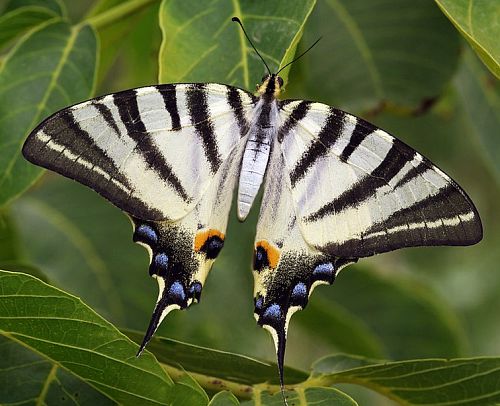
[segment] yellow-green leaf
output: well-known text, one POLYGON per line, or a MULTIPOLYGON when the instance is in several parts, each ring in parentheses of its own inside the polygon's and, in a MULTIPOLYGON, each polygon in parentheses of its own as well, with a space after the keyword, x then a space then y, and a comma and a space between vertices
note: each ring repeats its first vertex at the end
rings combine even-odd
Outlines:
MULTIPOLYGON (((266 72, 264 65, 246 39, 240 27, 230 20, 234 16, 239 17, 254 44, 274 72, 292 58, 301 35, 304 24, 315 4, 315 0, 310 0, 286 2, 273 0, 264 3, 251 0, 216 0, 209 4, 195 0, 164 0, 160 9, 160 24, 163 34, 163 40, 160 52, 160 62, 159 82, 220 82, 235 85, 252 91, 255 85, 266 72)), ((288 72, 284 71, 281 75, 286 82, 288 72)))
POLYGON ((469 43, 484 63, 496 77, 500 79, 500 2, 495 0, 485 0, 481 1, 467 0, 435 0, 438 5, 444 13, 469 43))
POLYGON ((338 383, 350 383, 364 386, 392 399, 401 404, 410 405, 482 406, 500 403, 500 392, 498 388, 498 383, 500 379, 500 357, 484 357, 447 360, 441 359, 424 359, 396 362, 390 362, 358 367, 348 367, 342 371, 337 367, 339 362, 346 366, 346 357, 331 356, 319 360, 313 367, 312 377, 306 385, 322 385, 326 386, 338 383))
MULTIPOLYGON (((97 314, 79 299, 28 275, 23 274, 0 271, 0 332, 5 336, 42 355, 59 366, 68 370, 118 403, 127 404, 170 404, 173 398, 180 402, 181 398, 200 399, 200 394, 186 385, 182 385, 182 393, 177 393, 171 380, 152 355, 146 352, 140 357, 135 356, 138 347, 112 325, 97 314)), ((204 404, 198 402, 190 404, 204 404)))
POLYGON ((93 90, 97 43, 94 31, 88 26, 71 26, 64 21, 50 20, 45 24, 38 26, 27 34, 8 55, 0 70, 0 206, 4 205, 22 192, 34 182, 42 172, 40 168, 30 164, 22 157, 21 148, 25 138, 36 125, 54 111, 88 98, 93 90))

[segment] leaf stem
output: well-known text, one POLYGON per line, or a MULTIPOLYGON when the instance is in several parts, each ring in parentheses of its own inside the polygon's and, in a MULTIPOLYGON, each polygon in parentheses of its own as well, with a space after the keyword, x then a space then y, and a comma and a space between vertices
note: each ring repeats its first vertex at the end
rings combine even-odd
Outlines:
POLYGON ((126 2, 112 8, 104 12, 90 17, 82 21, 80 24, 89 24, 98 29, 103 28, 119 20, 148 6, 158 0, 131 0, 126 2))
POLYGON ((185 371, 163 363, 161 365, 171 378, 175 382, 181 379, 181 377, 187 373, 200 384, 201 387, 208 390, 217 391, 227 390, 232 392, 235 396, 246 399, 250 399, 254 391, 254 387, 247 385, 215 377, 189 371, 185 371))

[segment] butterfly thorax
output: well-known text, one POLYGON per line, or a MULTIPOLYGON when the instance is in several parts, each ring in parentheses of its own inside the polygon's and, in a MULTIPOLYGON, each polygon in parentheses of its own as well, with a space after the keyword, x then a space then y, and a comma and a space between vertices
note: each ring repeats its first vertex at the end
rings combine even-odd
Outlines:
POLYGON ((254 119, 251 123, 249 128, 241 165, 239 181, 238 198, 238 217, 240 221, 244 221, 250 210, 264 178, 270 155, 272 142, 277 135, 279 120, 279 110, 276 98, 279 94, 283 81, 279 76, 273 74, 265 76, 262 83, 257 90, 259 97, 254 109, 254 119))
POLYGON ((284 83, 282 78, 274 73, 270 75, 265 75, 262 79, 262 83, 257 86, 257 95, 262 96, 269 98, 278 98, 284 83))

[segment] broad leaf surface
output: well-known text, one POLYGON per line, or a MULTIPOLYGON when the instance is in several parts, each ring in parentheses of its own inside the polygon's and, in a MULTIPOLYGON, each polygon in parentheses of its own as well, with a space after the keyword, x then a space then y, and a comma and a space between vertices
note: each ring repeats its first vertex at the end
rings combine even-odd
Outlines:
POLYGON ((484 63, 496 77, 500 79, 500 43, 498 39, 500 36, 500 25, 499 21, 500 11, 500 1, 452 0, 435 0, 443 12, 461 33, 484 63))
MULTIPOLYGON (((315 4, 315 0, 284 2, 274 0, 263 3, 247 0, 236 0, 231 2, 224 0, 213 1, 209 4, 193 0, 163 0, 160 12, 160 24, 163 34, 163 40, 160 52, 160 63, 159 81, 163 83, 174 82, 214 82, 230 84, 252 91, 266 71, 264 65, 248 42, 239 26, 230 20, 234 15, 241 19, 249 36, 273 72, 292 59, 301 36, 304 24, 315 4)), ((281 75, 286 83, 288 74, 285 70, 281 75)))
MULTIPOLYGON (((350 397, 337 389, 331 388, 310 387, 308 388, 299 388, 293 391, 286 391, 286 397, 289 405, 312 406, 328 406, 332 405, 341 406, 357 406, 357 403, 350 397)), ((272 396, 265 392, 260 394, 255 395, 256 399, 249 401, 240 403, 246 406, 256 406, 260 405, 267 406, 283 406, 283 399, 281 393, 277 393, 272 396)))
MULTIPOLYGON (((113 321, 124 323, 125 308, 122 300, 123 294, 117 288, 117 283, 108 264, 96 245, 96 241, 92 240, 75 220, 67 217, 65 213, 50 204, 39 199, 22 199, 13 210, 20 233, 20 238, 26 241, 30 240, 30 249, 25 251, 28 261, 44 271, 53 283, 65 290, 78 295, 84 295, 85 301, 95 309, 108 317, 113 321), (44 230, 44 238, 30 238, 34 230, 44 230), (59 247, 57 255, 45 255, 55 246, 59 247)), ((57 191, 49 188, 48 192, 57 193, 57 191)), ((81 213, 86 213, 82 204, 81 213)), ((90 218, 88 222, 93 222, 94 218, 90 218)), ((129 243, 128 239, 123 243, 129 243)))
MULTIPOLYGON (((292 323, 295 328, 295 323, 310 335, 336 348, 340 351, 362 355, 368 357, 382 357, 385 351, 382 341, 370 328, 367 323, 357 315, 345 308, 345 304, 338 304, 322 295, 316 293, 309 303, 305 312, 297 314, 292 323)), ((328 296, 334 296, 335 292, 329 292, 328 296)))
MULTIPOLYGON (((422 359, 410 361, 392 362, 349 369, 340 372, 337 365, 338 361, 336 355, 319 360, 313 367, 313 373, 311 384, 321 384, 326 386, 337 383, 352 383, 365 386, 382 394, 402 404, 409 405, 416 405, 479 406, 493 404, 500 402, 500 394, 498 383, 500 379, 500 358, 477 358, 445 360, 441 359, 422 359)), ((345 362, 345 357, 341 357, 341 362, 345 362)))
MULTIPOLYGON (((99 62, 97 78, 97 94, 104 94, 123 89, 144 86, 154 84, 158 77, 158 51, 161 40, 161 34, 158 22, 158 12, 160 1, 149 1, 145 0, 141 2, 135 2, 137 9, 112 23, 102 26, 96 25, 96 29, 100 42, 99 62), (117 70, 120 74, 116 75, 117 70)), ((86 19, 91 22, 100 15, 113 13, 126 4, 122 1, 105 1, 97 1, 86 19)))
MULTIPOLYGON (((362 321, 383 345, 383 354, 374 354, 370 357, 401 359, 445 355, 451 357, 460 356, 462 347, 461 334, 456 317, 440 298, 431 291, 428 286, 413 279, 396 276, 383 276, 374 269, 369 269, 358 266, 353 266, 344 270, 336 280, 333 289, 320 291, 321 296, 335 305, 343 307, 346 311, 362 321)), ((336 334, 335 327, 324 324, 314 332, 327 336, 336 334)), ((347 349, 341 349, 344 353, 347 349)))
POLYGON ((305 29, 304 47, 322 35, 323 39, 301 62, 304 72, 303 82, 298 84, 301 89, 301 98, 309 98, 311 94, 323 101, 355 112, 370 110, 384 103, 395 104, 404 108, 415 109, 441 93, 456 69, 459 55, 459 37, 453 28, 435 5, 429 1, 416 3, 412 0, 326 0, 318 3, 305 29))
POLYGON ((0 335, 0 383, 10 382, 8 385, 0 384, 0 399, 4 405, 12 404, 21 405, 35 404, 56 405, 64 404, 81 405, 111 405, 116 404, 87 383, 73 375, 64 369, 19 344, 0 335))
MULTIPOLYGON (((279 383, 276 364, 233 353, 192 345, 161 337, 155 337, 147 347, 160 362, 170 365, 180 365, 188 371, 215 377, 249 385, 267 382, 277 384, 279 383)), ((285 370, 286 382, 290 384, 298 383, 306 379, 308 375, 302 371, 287 367, 285 370)), ((125 331, 126 335, 136 342, 141 342, 143 334, 131 331, 125 331)))
POLYGON ((26 7, 18 8, 6 13, 0 15, 0 49, 6 45, 12 40, 29 29, 57 16, 57 14, 50 9, 38 6, 30 6, 26 7))
POLYGON ((480 63, 472 52, 466 52, 460 69, 454 83, 464 110, 467 123, 479 139, 487 161, 499 181, 500 181, 500 137, 499 131, 500 125, 500 81, 496 80, 480 63))
POLYGON ((238 400, 231 392, 227 391, 222 391, 213 396, 208 406, 237 406, 241 404, 238 400))
POLYGON ((42 7, 49 10, 58 15, 62 17, 65 17, 67 13, 64 3, 60 0, 44 0, 42 1, 38 0, 9 0, 4 11, 6 13, 16 9, 28 7, 42 7))
POLYGON ((41 169, 25 161, 21 154, 22 143, 30 131, 43 119, 56 110, 83 100, 89 97, 93 90, 94 75, 96 59, 96 38, 93 30, 87 26, 78 26, 72 27, 63 22, 50 22, 36 28, 13 48, 0 68, 0 148, 2 152, 0 156, 0 206, 4 205, 31 185, 41 173, 41 169))
POLYGON ((138 346, 130 341, 108 322, 103 319, 77 298, 27 275, 0 271, 0 329, 4 335, 36 351, 89 383, 115 401, 123 403, 162 404, 171 396, 172 382, 151 354, 146 353, 137 359, 135 356, 138 346))
POLYGON ((13 220, 10 215, 6 212, 0 211, 0 263, 3 263, 5 261, 12 261, 19 260, 21 255, 20 249, 20 245, 19 236, 13 220))

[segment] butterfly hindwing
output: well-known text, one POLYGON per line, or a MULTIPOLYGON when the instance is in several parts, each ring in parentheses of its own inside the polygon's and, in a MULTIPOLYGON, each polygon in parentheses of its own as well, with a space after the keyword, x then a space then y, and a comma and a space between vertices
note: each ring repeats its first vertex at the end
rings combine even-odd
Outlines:
POLYGON ((194 303, 199 302, 202 290, 207 276, 224 243, 231 202, 244 143, 240 143, 233 154, 223 162, 217 174, 195 208, 178 221, 146 221, 134 218, 134 240, 147 248, 150 254, 150 275, 157 280, 159 287, 159 294, 148 329, 145 335, 140 351, 144 348, 166 315, 173 309, 183 309, 194 303))
POLYGON ((291 191, 301 231, 307 243, 323 252, 339 256, 364 257, 404 247, 428 245, 469 245, 478 242, 482 236, 482 229, 477 211, 464 191, 450 178, 427 159, 402 142, 368 122, 337 109, 318 103, 303 101, 287 101, 282 104, 281 110, 283 125, 280 131, 280 147, 285 161, 287 182, 291 191))
POLYGON ((253 262, 255 317, 260 325, 269 330, 275 342, 280 373, 282 378, 284 353, 288 323, 293 313, 304 308, 307 304, 309 296, 318 284, 332 284, 336 275, 344 266, 356 262, 357 258, 346 258, 323 253, 305 241, 298 223, 292 197, 286 175, 286 166, 280 148, 276 145, 272 152, 267 171, 254 248, 254 264, 253 262))
POLYGON ((196 206, 219 169, 247 130, 250 110, 254 103, 254 97, 245 91, 230 86, 217 84, 168 84, 128 90, 87 101, 57 112, 42 123, 30 134, 23 148, 23 154, 30 161, 74 179, 92 188, 123 210, 137 218, 152 220, 176 220, 182 218, 196 206))

